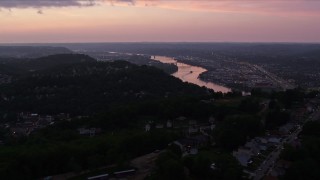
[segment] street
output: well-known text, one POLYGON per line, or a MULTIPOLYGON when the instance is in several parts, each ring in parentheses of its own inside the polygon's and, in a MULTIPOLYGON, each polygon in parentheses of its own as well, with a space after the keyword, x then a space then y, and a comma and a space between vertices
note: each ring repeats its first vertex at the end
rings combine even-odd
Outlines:
POLYGON ((290 143, 294 141, 297 137, 300 132, 301 132, 303 128, 302 128, 305 123, 311 120, 312 121, 318 120, 320 116, 320 111, 318 110, 316 110, 316 111, 309 115, 309 116, 301 127, 299 127, 292 133, 285 138, 281 142, 273 152, 271 152, 264 162, 259 166, 255 172, 255 175, 254 180, 259 180, 269 173, 270 173, 278 159, 283 148, 285 143, 290 143))

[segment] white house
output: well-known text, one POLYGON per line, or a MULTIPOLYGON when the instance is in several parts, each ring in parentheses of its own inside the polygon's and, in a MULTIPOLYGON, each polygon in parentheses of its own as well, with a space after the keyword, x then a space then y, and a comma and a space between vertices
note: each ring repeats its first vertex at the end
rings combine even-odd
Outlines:
POLYGON ((149 123, 145 125, 145 131, 148 132, 150 131, 151 127, 149 123))
POLYGON ((168 120, 166 124, 167 128, 171 128, 173 126, 172 121, 168 120))
POLYGON ((160 129, 164 128, 164 125, 160 123, 158 125, 157 123, 155 127, 158 129, 160 129))
POLYGON ((238 151, 233 151, 233 155, 239 162, 242 166, 247 166, 248 162, 253 154, 252 154, 251 150, 247 149, 249 148, 242 148, 244 147, 240 148, 239 147, 238 151))

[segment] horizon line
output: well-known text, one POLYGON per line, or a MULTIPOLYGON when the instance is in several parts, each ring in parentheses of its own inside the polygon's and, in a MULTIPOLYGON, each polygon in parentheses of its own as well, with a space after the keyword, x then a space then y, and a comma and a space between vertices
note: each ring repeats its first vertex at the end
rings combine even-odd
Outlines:
POLYGON ((142 43, 149 44, 153 44, 151 43, 158 44, 163 44, 167 43, 171 44, 192 43, 206 44, 207 43, 221 43, 240 44, 320 44, 320 42, 316 42, 292 41, 276 41, 272 42, 266 41, 125 41, 99 42, 90 41, 88 42, 4 42, 0 42, 0 45, 23 44, 27 45, 36 44, 126 44, 124 43, 133 44, 144 44, 142 43))

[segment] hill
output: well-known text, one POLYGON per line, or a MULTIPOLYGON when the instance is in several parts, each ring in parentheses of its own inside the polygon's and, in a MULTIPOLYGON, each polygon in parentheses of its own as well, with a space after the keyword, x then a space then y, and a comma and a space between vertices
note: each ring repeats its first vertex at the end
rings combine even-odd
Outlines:
POLYGON ((55 54, 59 54, 72 53, 69 49, 62 47, 41 46, 0 46, 0 57, 22 58, 36 58, 55 54))
POLYGON ((125 103, 144 101, 150 99, 164 98, 190 95, 199 96, 207 94, 207 89, 185 83, 153 67, 145 66, 138 66, 124 61, 108 62, 98 62, 86 55, 55 55, 42 58, 15 63, 14 67, 27 71, 21 76, 16 76, 11 83, 0 86, 0 93, 2 97, 0 101, 0 105, 2 113, 9 112, 15 113, 22 112, 34 112, 46 114, 67 113, 74 115, 89 115, 106 109, 115 104, 127 104, 125 103))

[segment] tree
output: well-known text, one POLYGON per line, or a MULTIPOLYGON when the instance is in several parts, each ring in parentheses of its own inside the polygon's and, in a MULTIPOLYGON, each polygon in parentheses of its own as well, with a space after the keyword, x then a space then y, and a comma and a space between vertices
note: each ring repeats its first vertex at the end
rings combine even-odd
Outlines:
POLYGON ((217 143, 222 147, 228 150, 232 150, 236 148, 240 145, 245 143, 247 139, 247 138, 251 138, 263 133, 263 130, 262 125, 258 116, 246 115, 234 115, 236 116, 231 116, 226 118, 222 123, 218 125, 216 130, 214 133, 217 143))
POLYGON ((186 178, 185 174, 184 173, 184 168, 179 157, 174 154, 170 152, 167 152, 160 154, 156 161, 156 178, 154 179, 162 179, 175 180, 177 179, 182 180, 186 178))

